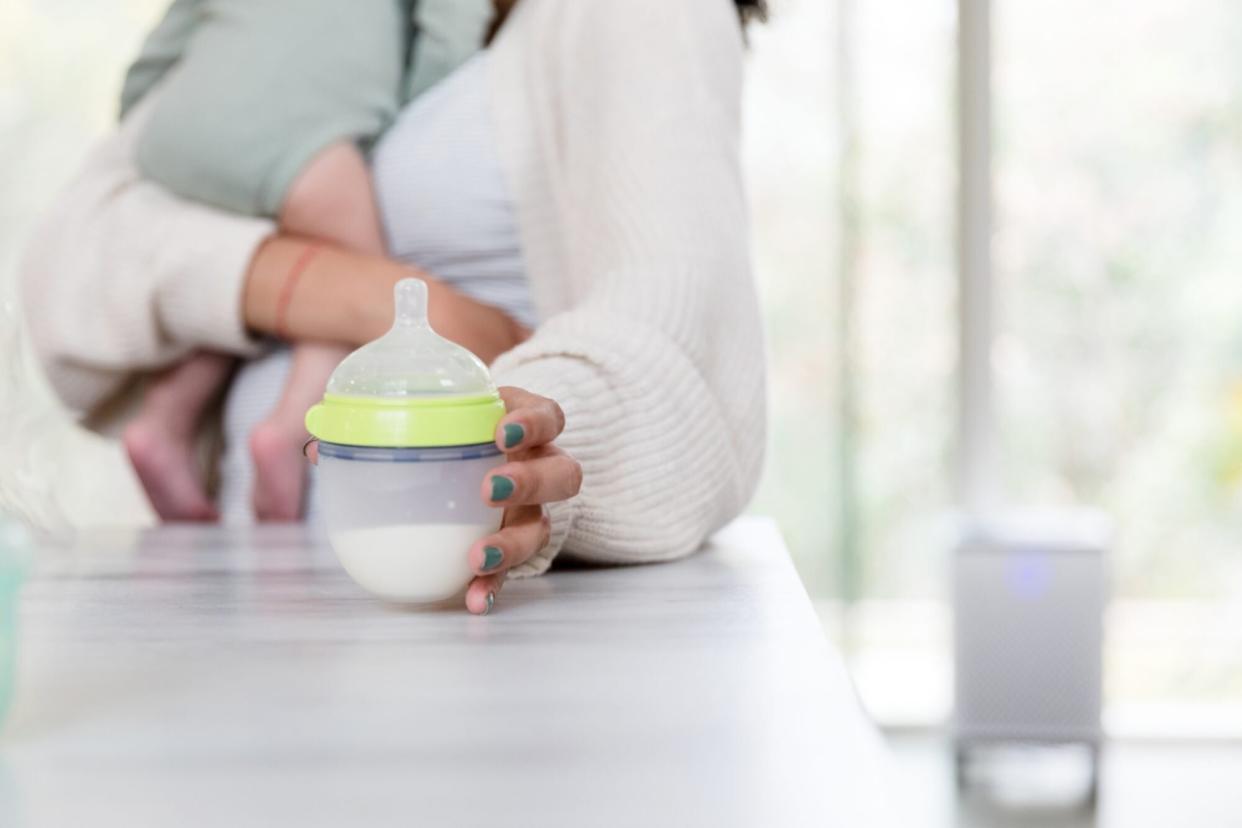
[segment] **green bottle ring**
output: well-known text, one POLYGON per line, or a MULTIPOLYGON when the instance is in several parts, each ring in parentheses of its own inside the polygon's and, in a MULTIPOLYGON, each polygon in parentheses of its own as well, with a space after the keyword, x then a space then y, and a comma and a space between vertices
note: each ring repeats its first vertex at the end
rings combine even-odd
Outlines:
POLYGON ((506 412, 498 393, 477 395, 407 399, 349 396, 328 394, 307 412, 305 423, 310 434, 319 440, 344 445, 375 447, 431 447, 468 445, 494 442, 497 425, 506 412))

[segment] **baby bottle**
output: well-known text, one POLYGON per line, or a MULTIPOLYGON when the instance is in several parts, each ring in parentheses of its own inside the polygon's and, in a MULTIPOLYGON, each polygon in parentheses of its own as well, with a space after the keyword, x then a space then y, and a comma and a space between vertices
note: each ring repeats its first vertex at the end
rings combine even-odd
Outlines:
POLYGON ((388 333, 350 354, 331 375, 322 401, 307 412, 306 428, 318 441, 318 486, 322 518, 330 543, 344 568, 357 583, 382 598, 408 604, 434 603, 462 594, 473 576, 466 556, 470 544, 500 527, 501 511, 482 502, 481 488, 486 473, 504 461, 494 442, 495 429, 505 410, 485 365, 471 353, 435 334, 427 319, 427 287, 421 280, 409 278, 395 285, 395 323, 388 333))

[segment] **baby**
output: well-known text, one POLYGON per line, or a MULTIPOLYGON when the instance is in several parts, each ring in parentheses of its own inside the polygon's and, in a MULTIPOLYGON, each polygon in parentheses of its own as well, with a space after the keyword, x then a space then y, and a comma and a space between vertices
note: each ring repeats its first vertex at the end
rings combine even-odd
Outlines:
MULTIPOLYGON (((136 161, 142 174, 182 196, 238 213, 276 218, 282 232, 310 237, 363 252, 381 254, 386 248, 365 154, 415 88, 429 85, 425 76, 413 82, 406 74, 417 18, 410 0, 176 0, 127 75, 122 112, 161 77, 160 93, 138 140, 136 161)), ((157 377, 150 385, 139 412, 124 433, 124 446, 152 505, 163 520, 213 520, 217 515, 195 468, 194 437, 203 414, 228 380, 234 361, 223 355, 199 351, 157 377)), ((255 472, 254 511, 260 520, 295 520, 301 512, 305 471, 299 449, 306 436, 302 417, 322 394, 328 377, 345 353, 332 344, 300 343, 293 346, 290 374, 278 404, 249 436, 255 472)))

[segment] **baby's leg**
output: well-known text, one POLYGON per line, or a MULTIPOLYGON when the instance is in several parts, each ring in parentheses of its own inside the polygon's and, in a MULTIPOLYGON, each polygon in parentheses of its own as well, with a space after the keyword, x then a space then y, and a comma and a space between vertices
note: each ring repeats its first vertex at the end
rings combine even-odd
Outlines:
POLYGON ((256 471, 253 504, 256 517, 263 521, 296 521, 302 514, 306 465, 302 452, 303 445, 308 437, 304 423, 307 410, 321 399, 328 377, 347 353, 347 349, 316 343, 303 343, 293 347, 291 369, 280 400, 271 414, 254 428, 250 438, 250 449, 256 471))
POLYGON ((122 443, 153 508, 163 521, 210 521, 219 518, 215 508, 208 498, 199 476, 195 454, 195 436, 198 424, 207 406, 225 382, 232 367, 232 360, 223 355, 201 351, 170 369, 155 380, 145 394, 138 416, 125 427, 122 443))
POLYGON ((361 153, 352 142, 337 142, 318 154, 294 181, 286 195, 279 217, 282 229, 295 234, 305 235, 331 242, 361 252, 379 255, 385 252, 384 237, 369 168, 361 153))
MULTIPOLYGON (((320 400, 328 377, 348 351, 324 344, 299 344, 294 347, 292 365, 282 398, 271 415, 254 429, 250 445, 256 472, 254 498, 255 515, 261 520, 294 521, 301 516, 306 464, 300 449, 307 438, 304 423, 306 410, 320 400)), ((352 143, 340 142, 319 153, 295 181, 285 199, 279 219, 283 230, 324 240, 362 252, 383 254, 385 246, 369 170, 359 150, 352 143)))

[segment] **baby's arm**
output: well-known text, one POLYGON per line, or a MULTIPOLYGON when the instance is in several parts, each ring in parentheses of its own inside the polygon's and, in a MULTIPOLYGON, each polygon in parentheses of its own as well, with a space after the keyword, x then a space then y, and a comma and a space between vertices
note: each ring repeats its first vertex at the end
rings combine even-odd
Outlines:
POLYGON ((277 217, 282 229, 289 233, 308 236, 335 243, 360 252, 382 255, 386 248, 370 172, 361 152, 351 141, 341 141, 331 145, 314 157, 292 182, 277 217))

